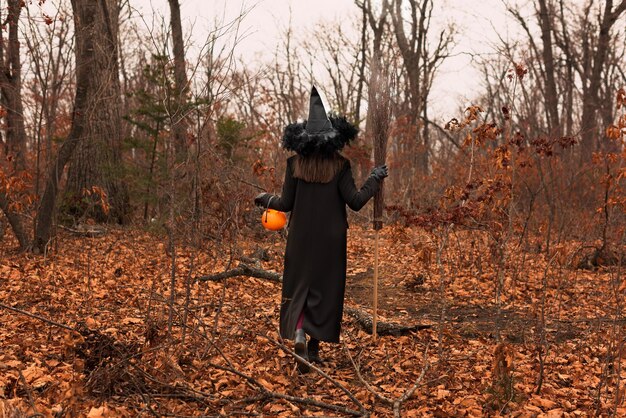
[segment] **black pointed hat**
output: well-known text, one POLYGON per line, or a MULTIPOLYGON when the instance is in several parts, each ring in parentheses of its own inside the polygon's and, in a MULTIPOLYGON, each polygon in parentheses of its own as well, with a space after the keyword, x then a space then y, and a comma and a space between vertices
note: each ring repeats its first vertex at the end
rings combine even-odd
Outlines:
POLYGON ((309 114, 306 127, 306 132, 310 134, 316 134, 324 132, 331 131, 333 128, 329 119, 320 95, 319 94, 315 86, 313 86, 311 92, 309 108, 309 114))
POLYGON ((347 144, 356 137, 359 129, 347 121, 346 117, 327 114, 320 96, 314 85, 311 92, 309 111, 309 118, 301 123, 292 123, 286 127, 283 135, 282 144, 284 148, 304 156, 316 153, 324 155, 332 155, 334 152, 339 151, 347 144))

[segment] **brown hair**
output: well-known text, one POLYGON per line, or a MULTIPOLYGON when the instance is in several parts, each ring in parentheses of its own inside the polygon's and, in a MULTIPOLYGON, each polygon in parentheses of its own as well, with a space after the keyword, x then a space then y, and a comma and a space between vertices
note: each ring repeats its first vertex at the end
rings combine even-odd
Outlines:
POLYGON ((341 170, 345 163, 346 159, 338 153, 335 153, 330 156, 325 156, 318 154, 314 154, 306 156, 296 155, 294 163, 294 177, 308 182, 317 183, 329 183, 341 170))

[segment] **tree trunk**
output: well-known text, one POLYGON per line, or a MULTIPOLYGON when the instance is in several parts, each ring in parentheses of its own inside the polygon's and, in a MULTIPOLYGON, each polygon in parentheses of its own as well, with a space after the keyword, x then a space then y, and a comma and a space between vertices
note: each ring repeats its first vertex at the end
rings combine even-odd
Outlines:
POLYGON ((598 92, 601 86, 602 78, 602 74, 608 55, 608 51, 611 46, 611 36, 610 32, 614 24, 620 15, 626 11, 626 0, 622 0, 615 10, 613 10, 613 0, 607 0, 600 25, 597 47, 593 56, 593 64, 591 73, 587 87, 583 93, 583 99, 581 123, 581 158, 583 162, 589 161, 593 152, 598 149, 599 143, 598 139, 600 134, 597 124, 597 114, 601 105, 598 92))
POLYGON ((414 190, 415 175, 419 174, 427 175, 429 171, 429 154, 430 148, 428 127, 420 129, 420 121, 427 125, 427 119, 422 120, 426 112, 424 107, 430 94, 433 78, 439 63, 447 57, 447 49, 452 40, 451 36, 445 29, 439 33, 439 42, 432 50, 428 43, 428 38, 434 6, 433 0, 408 0, 410 16, 407 20, 403 16, 403 0, 395 0, 392 14, 393 28, 398 47, 402 57, 406 78, 408 97, 408 119, 414 131, 412 140, 408 147, 412 164, 409 185, 410 195, 414 190))
MULTIPOLYGON (((361 67, 359 70, 360 77, 359 84, 359 89, 363 88, 361 84, 365 81, 366 50, 367 46, 365 42, 368 24, 373 34, 371 50, 371 57, 369 65, 369 73, 367 99, 368 104, 366 116, 366 125, 368 137, 375 143, 376 127, 376 117, 375 104, 378 103, 376 95, 380 87, 381 69, 383 65, 383 37, 386 28, 390 6, 388 0, 384 0, 381 6, 380 12, 376 17, 371 0, 365 0, 361 2, 357 1, 357 5, 363 12, 361 39, 363 43, 361 53, 361 67)), ((366 165, 361 165, 361 178, 366 178, 369 171, 370 167, 366 165)), ((382 213, 382 200, 378 199, 380 208, 379 217, 382 213)), ((357 97, 358 102, 363 93, 359 90, 357 97)), ((360 105, 357 103, 357 115, 360 114, 360 105)), ((374 151, 376 160, 376 151, 374 151)))
POLYGON ((18 214, 11 209, 7 196, 2 192, 0 192, 0 208, 4 213, 9 222, 12 230, 18 241, 21 250, 26 250, 30 244, 29 239, 25 231, 21 220, 18 214))
POLYGON ((363 96, 363 90, 365 82, 365 76, 367 44, 367 11, 363 5, 362 12, 361 43, 360 57, 357 87, 357 93, 355 103, 355 120, 358 125, 361 121, 361 100, 363 96))
POLYGON ((552 35, 553 19, 549 13, 548 6, 545 0, 539 0, 540 11, 539 16, 539 21, 541 29, 543 45, 542 57, 544 65, 545 79, 546 86, 545 91, 546 109, 549 135, 561 136, 562 128, 559 122, 558 105, 558 98, 555 77, 555 67, 553 51, 552 35))
POLYGON ((186 72, 184 43, 180 12, 180 5, 178 0, 169 0, 171 18, 170 22, 172 33, 172 38, 174 58, 174 68, 175 88, 174 97, 172 98, 171 119, 177 157, 183 157, 186 153, 186 147, 187 125, 185 115, 185 104, 187 100, 188 82, 186 72))
POLYGON ((421 159, 421 169, 424 174, 427 175, 429 174, 430 159, 430 151, 431 147, 430 140, 430 132, 428 120, 428 101, 424 100, 422 104, 423 127, 422 128, 422 141, 424 149, 421 159))
MULTIPOLYGON (((565 120, 560 123, 564 124, 564 128, 561 128, 561 133, 567 136, 572 136, 574 128, 574 116, 575 78, 574 74, 576 67, 575 59, 572 55, 572 47, 569 33, 566 29, 568 20, 565 15, 565 7, 564 0, 559 0, 559 21, 563 29, 561 35, 562 39, 559 46, 561 50, 565 55, 565 73, 568 75, 561 82, 561 94, 563 97, 563 112, 562 116, 565 120)), ((558 36, 555 37, 558 45, 558 36)))
POLYGON ((100 222, 111 220, 124 223, 128 215, 129 207, 127 190, 120 178, 121 172, 121 90, 119 78, 118 53, 117 48, 119 9, 117 0, 100 0, 91 2, 77 1, 73 2, 76 15, 83 16, 87 13, 93 13, 92 22, 86 32, 93 38, 89 41, 93 47, 93 63, 89 80, 86 108, 87 113, 84 140, 80 141, 74 154, 68 171, 67 192, 64 199, 64 209, 67 214, 77 217, 89 216, 100 222), (90 199, 85 191, 93 191, 95 186, 106 193, 106 200, 110 210, 102 204, 99 196, 90 199))
POLYGON ((57 156, 50 168, 46 183, 37 214, 35 225, 34 251, 44 252, 50 240, 59 184, 65 166, 70 159, 76 147, 81 140, 86 130, 87 121, 90 111, 89 106, 92 102, 88 99, 93 95, 92 90, 95 86, 92 82, 92 75, 95 70, 94 36, 95 16, 93 8, 98 6, 92 3, 79 0, 72 0, 76 38, 76 89, 71 128, 67 138, 60 147, 57 156))
MULTIPOLYGON (((21 73, 20 48, 18 32, 19 17, 23 6, 20 0, 8 0, 7 18, 9 38, 7 43, 2 35, 4 31, 0 30, 0 102, 6 111, 5 119, 6 123, 6 140, 4 154, 12 156, 14 167, 18 173, 25 169, 26 136, 21 95, 21 73)), ((7 218, 14 234, 19 242, 20 249, 24 250, 30 245, 28 237, 24 230, 22 222, 18 214, 11 209, 9 197, 5 193, 0 191, 0 208, 7 218)))
POLYGON ((26 135, 23 112, 21 89, 21 71, 20 48, 18 28, 19 18, 23 6, 21 0, 8 0, 8 14, 7 19, 9 36, 7 45, 0 30, 0 62, 2 67, 0 71, 0 89, 2 93, 2 104, 6 111, 6 153, 13 155, 16 169, 21 170, 25 168, 26 135))

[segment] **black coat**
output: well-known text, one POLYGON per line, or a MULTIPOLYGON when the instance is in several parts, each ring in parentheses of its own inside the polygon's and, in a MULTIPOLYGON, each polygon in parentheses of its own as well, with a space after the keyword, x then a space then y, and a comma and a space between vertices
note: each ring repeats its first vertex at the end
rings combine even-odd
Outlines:
POLYGON ((263 199, 263 206, 285 212, 291 212, 289 222, 287 244, 285 253, 280 321, 280 333, 283 338, 293 339, 296 325, 300 313, 304 307, 305 316, 303 327, 306 333, 312 337, 323 341, 339 342, 346 276, 346 239, 348 225, 347 221, 346 204, 354 211, 360 210, 380 187, 378 181, 370 177, 359 191, 356 188, 350 164, 347 160, 339 173, 329 183, 311 183, 293 177, 294 156, 288 159, 282 192, 280 196, 266 194, 263 199))

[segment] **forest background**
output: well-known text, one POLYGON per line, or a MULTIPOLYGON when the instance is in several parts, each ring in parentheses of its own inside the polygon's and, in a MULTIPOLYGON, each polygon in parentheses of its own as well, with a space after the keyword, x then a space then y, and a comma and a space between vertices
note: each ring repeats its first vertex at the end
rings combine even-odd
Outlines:
POLYGON ((333 414, 343 416, 620 416, 626 414, 623 299, 624 293, 626 138, 626 0, 537 0, 500 2, 507 24, 486 25, 479 7, 463 22, 434 0, 355 0, 351 14, 307 26, 262 22, 284 28, 273 47, 254 55, 237 49, 248 40, 252 3, 201 28, 182 18, 179 0, 167 0, 167 11, 118 0, 10 0, 0 3, 0 131, 0 410, 4 416, 196 416, 333 414), (281 341, 276 331, 285 233, 263 231, 251 199, 260 191, 280 192, 287 154, 278 146, 285 125, 305 117, 312 83, 324 90, 329 107, 360 126, 360 137, 346 150, 359 184, 373 168, 374 138, 385 137, 390 176, 385 181, 385 208, 381 233, 380 334, 372 338, 373 217, 370 209, 350 214, 348 285, 342 344, 322 346, 325 363, 306 376, 296 372, 289 342, 281 341), (460 55, 466 61, 456 72, 467 90, 444 98, 440 94, 456 82, 442 69, 460 55), (486 34, 481 48, 467 48, 467 31, 486 34))

